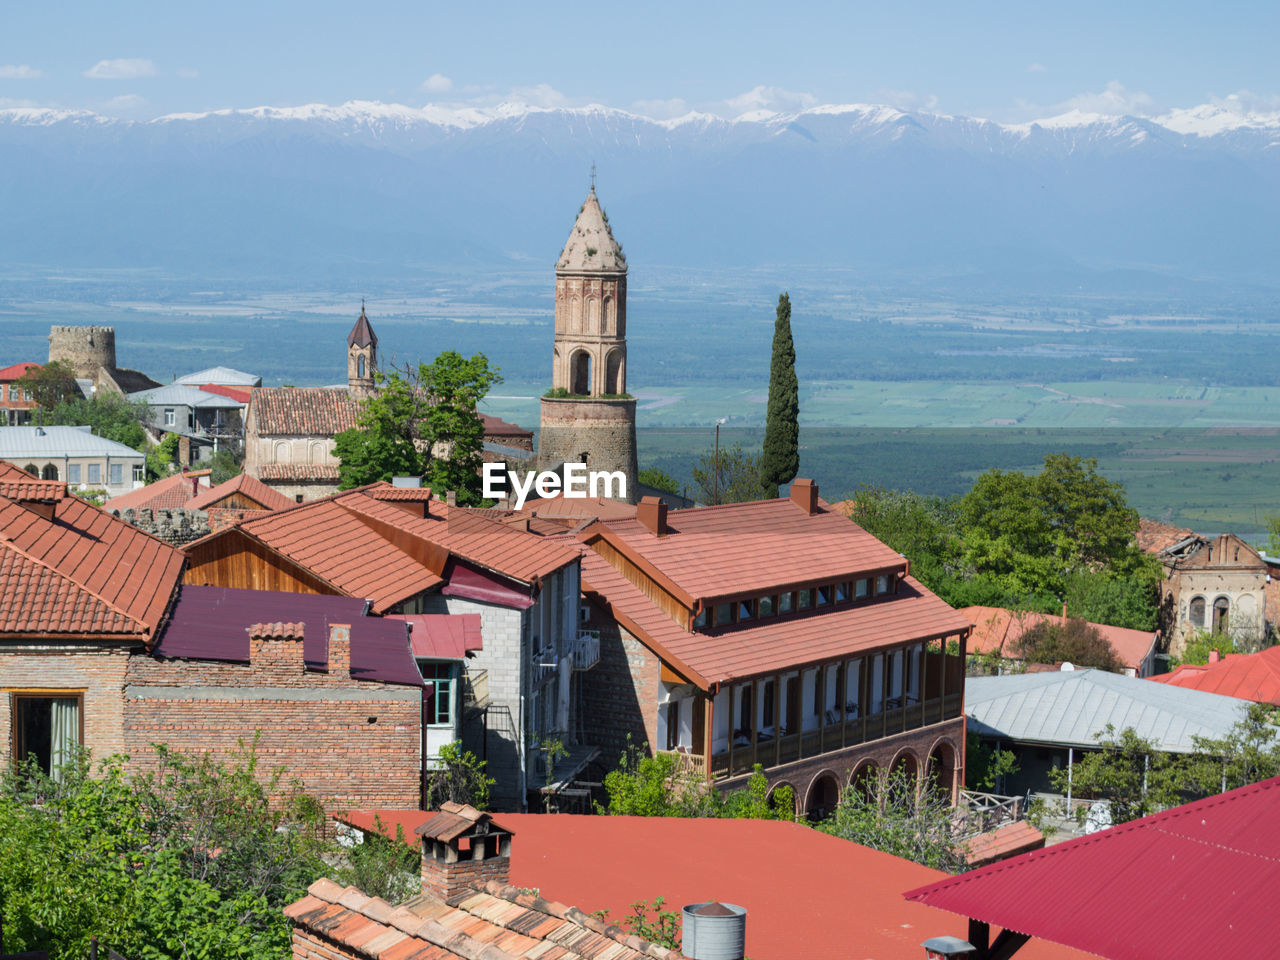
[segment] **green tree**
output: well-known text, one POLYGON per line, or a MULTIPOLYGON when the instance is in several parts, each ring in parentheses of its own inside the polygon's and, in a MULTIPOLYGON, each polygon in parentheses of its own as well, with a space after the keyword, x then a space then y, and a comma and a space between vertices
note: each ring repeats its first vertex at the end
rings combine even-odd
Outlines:
POLYGON ((419 450, 420 424, 425 415, 426 399, 416 379, 408 372, 394 370, 387 374, 377 372, 379 390, 365 401, 357 418, 357 426, 338 434, 335 439, 335 454, 339 460, 339 489, 349 489, 379 481, 388 481, 395 476, 420 476, 425 472, 426 458, 419 450))
POLYGON ((900 768, 888 773, 882 773, 867 784, 853 785, 847 788, 834 815, 816 827, 824 832, 946 872, 957 873, 966 867, 964 846, 954 834, 953 820, 954 812, 947 797, 938 791, 918 788, 916 773, 900 768))
POLYGON ((779 295, 772 346, 765 432, 760 463, 760 480, 763 498, 777 497, 779 486, 792 482, 799 470, 799 447, 798 416, 799 412, 798 381, 795 366, 795 352, 790 323, 791 309, 788 293, 779 295))
POLYGON ((964 768, 966 789, 988 792, 993 791, 1002 776, 1011 775, 1019 771, 1020 766, 1013 751, 1008 750, 998 751, 993 747, 987 745, 978 734, 970 732, 966 736, 965 769, 964 768))
POLYGON ((66 425, 89 426, 94 434, 141 451, 147 448, 149 441, 144 426, 150 417, 149 409, 145 404, 133 403, 122 397, 101 391, 89 400, 78 394, 62 401, 41 413, 42 422, 46 425, 66 425))
POLYGON ((1187 638, 1182 656, 1173 659, 1175 666, 1182 664, 1203 665, 1208 663, 1212 652, 1216 652, 1222 657, 1237 652, 1233 638, 1226 634, 1197 630, 1187 638))
MULTIPOLYGON (((1098 736, 1100 749, 1079 754, 1072 768, 1060 767, 1049 771, 1050 781, 1056 791, 1066 794, 1070 775, 1070 788, 1075 796, 1086 799, 1108 800, 1111 806, 1111 823, 1118 824, 1142 817, 1182 802, 1182 793, 1193 780, 1184 759, 1159 750, 1154 742, 1138 735, 1133 728, 1126 728, 1118 733, 1110 723, 1098 736)), ((1087 811, 1083 806, 1077 815, 1083 817, 1087 811)))
POLYGON ((911 492, 864 486, 859 488, 849 502, 849 517, 868 532, 909 559, 913 575, 935 592, 947 592, 948 582, 954 579, 959 568, 961 535, 957 499, 918 495, 911 492))
POLYGON ((1280 557, 1280 514, 1268 516, 1265 520, 1268 536, 1266 551, 1271 557, 1280 557))
POLYGON ((40 409, 37 413, 37 423, 54 423, 43 419, 43 413, 63 403, 82 398, 82 394, 76 382, 74 371, 70 365, 59 359, 40 366, 31 367, 19 378, 15 382, 15 386, 21 387, 38 405, 40 409))
POLYGON ((419 365, 420 385, 430 401, 421 424, 421 436, 431 457, 427 480, 434 490, 456 492, 458 503, 465 505, 483 504, 480 474, 484 428, 476 407, 492 387, 502 381, 497 369, 491 366, 483 353, 466 358, 455 351, 445 351, 431 365, 419 365), (443 449, 444 457, 436 456, 443 449))
POLYGON ((651 467, 640 470, 637 476, 639 482, 646 485, 679 496, 680 490, 678 482, 663 470, 651 467))
POLYGON ((480 810, 488 809, 491 788, 497 781, 485 773, 486 761, 480 760, 458 741, 441 747, 435 764, 426 773, 426 808, 438 809, 440 805, 447 801, 470 805, 480 810))
POLYGON ((1118 672, 1125 667, 1111 645, 1094 626, 1079 618, 1068 618, 1064 624, 1059 618, 1045 618, 1022 633, 1013 646, 1013 652, 1027 663, 1054 664, 1067 661, 1078 667, 1118 672))
POLYGON ((394 840, 382 834, 387 827, 375 813, 374 830, 364 831, 362 840, 347 848, 346 861, 334 874, 338 882, 355 887, 369 897, 378 897, 392 904, 398 904, 421 891, 420 867, 421 855, 406 839, 402 825, 397 823, 394 840))
POLYGON ((760 480, 760 457, 746 453, 739 442, 732 446, 719 448, 718 470, 715 451, 700 456, 693 466, 692 474, 696 489, 695 499, 704 504, 711 505, 760 500, 763 496, 760 480))
POLYGON ((1235 723, 1226 736, 1221 739, 1193 737, 1197 752, 1191 766, 1190 786, 1198 792, 1210 794, 1243 786, 1280 775, 1280 709, 1268 703, 1251 703, 1243 717, 1235 723))
POLYGON ((164 436, 159 444, 147 446, 145 462, 148 483, 171 475, 177 463, 179 451, 180 439, 178 434, 169 433, 164 436))
POLYGON ((213 454, 210 460, 209 465, 211 471, 210 482, 215 486, 233 478, 242 472, 243 466, 243 455, 223 447, 213 454))

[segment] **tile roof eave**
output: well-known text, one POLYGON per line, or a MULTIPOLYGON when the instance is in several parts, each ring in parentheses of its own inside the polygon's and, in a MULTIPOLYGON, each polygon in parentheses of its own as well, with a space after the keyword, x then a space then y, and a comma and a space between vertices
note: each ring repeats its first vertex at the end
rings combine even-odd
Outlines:
POLYGON ((624 556, 639 569, 658 583, 686 606, 696 608, 699 600, 646 559, 633 550, 625 540, 616 534, 602 521, 598 519, 579 534, 579 540, 589 548, 597 539, 603 540, 624 556))
POLYGON ((628 615, 613 606, 601 592, 592 588, 589 582, 584 578, 581 582, 582 593, 594 595, 596 602, 608 611, 609 615, 647 646, 675 671, 688 679, 702 690, 710 691, 717 685, 673 654, 661 643, 655 640, 652 635, 628 615))

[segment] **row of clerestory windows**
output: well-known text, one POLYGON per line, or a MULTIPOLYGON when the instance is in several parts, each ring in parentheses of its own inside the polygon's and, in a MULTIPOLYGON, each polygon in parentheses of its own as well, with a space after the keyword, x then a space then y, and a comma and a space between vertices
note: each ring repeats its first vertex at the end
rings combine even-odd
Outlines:
POLYGON ((796 590, 745 598, 704 606, 693 621, 693 630, 706 630, 799 613, 813 609, 864 601, 896 592, 898 578, 887 574, 876 576, 828 583, 796 590))

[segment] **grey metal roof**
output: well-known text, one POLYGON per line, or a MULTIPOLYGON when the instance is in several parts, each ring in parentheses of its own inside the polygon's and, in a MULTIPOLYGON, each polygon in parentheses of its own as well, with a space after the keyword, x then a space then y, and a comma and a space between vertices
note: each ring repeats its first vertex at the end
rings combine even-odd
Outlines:
POLYGON ((16 426, 0 428, 0 459, 15 461, 25 458, 55 458, 67 456, 102 456, 143 458, 144 454, 123 444, 94 435, 88 426, 16 426))
POLYGON ((1249 707, 1244 700, 1096 670, 1073 670, 994 677, 966 678, 965 708, 970 730, 984 736, 1018 741, 1081 747, 1097 747, 1097 737, 1109 723, 1118 732, 1129 727, 1167 752, 1193 752, 1193 736, 1223 738, 1249 707))
POLYGON ((223 395, 202 390, 197 387, 178 383, 173 383, 168 385, 128 394, 129 400, 153 406, 164 405, 182 405, 201 408, 219 408, 230 409, 243 407, 241 403, 223 395))
POLYGON ((195 385, 208 384, 230 386, 256 387, 261 385, 261 377, 231 368, 223 366, 217 366, 175 378, 174 383, 195 385))

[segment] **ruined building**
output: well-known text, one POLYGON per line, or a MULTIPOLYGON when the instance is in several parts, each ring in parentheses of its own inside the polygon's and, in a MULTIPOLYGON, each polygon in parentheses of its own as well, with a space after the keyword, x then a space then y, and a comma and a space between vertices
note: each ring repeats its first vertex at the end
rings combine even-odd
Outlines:
POLYGON ((119 395, 123 395, 159 387, 159 383, 139 371, 116 367, 115 332, 113 327, 51 326, 48 362, 61 361, 71 367, 77 380, 90 382, 94 390, 102 390, 119 395))

